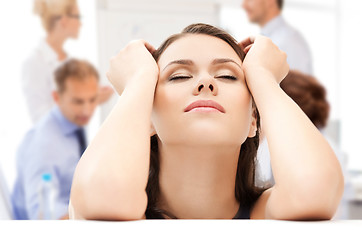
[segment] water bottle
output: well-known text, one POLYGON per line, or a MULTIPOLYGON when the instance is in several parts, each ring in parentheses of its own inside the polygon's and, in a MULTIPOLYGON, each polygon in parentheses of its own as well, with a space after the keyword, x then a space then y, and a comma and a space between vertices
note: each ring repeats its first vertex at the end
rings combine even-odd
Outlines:
POLYGON ((55 218, 55 206, 56 194, 56 190, 52 181, 52 175, 48 173, 46 173, 42 175, 42 179, 39 190, 39 219, 48 220, 56 219, 55 218))

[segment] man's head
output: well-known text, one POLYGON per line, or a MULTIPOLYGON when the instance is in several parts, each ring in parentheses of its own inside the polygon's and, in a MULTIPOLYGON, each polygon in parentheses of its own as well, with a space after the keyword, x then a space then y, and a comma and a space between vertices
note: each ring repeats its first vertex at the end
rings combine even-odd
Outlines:
POLYGON ((254 23, 256 23, 262 26, 264 25, 270 20, 276 16, 279 15, 283 7, 284 1, 285 0, 243 0, 242 5, 246 12, 250 21, 254 23))
POLYGON ((64 116, 71 122, 79 126, 82 126, 88 123, 97 105, 98 84, 99 76, 96 69, 88 62, 74 59, 70 59, 60 66, 55 72, 56 89, 53 93, 54 100, 59 107, 64 116))

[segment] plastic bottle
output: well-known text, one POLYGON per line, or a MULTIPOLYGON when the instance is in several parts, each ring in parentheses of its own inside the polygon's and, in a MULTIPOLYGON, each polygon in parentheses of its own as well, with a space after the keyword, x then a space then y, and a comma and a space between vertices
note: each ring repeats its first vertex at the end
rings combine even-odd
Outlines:
POLYGON ((56 219, 55 218, 55 206, 56 190, 52 181, 52 175, 48 173, 46 173, 42 175, 42 179, 41 184, 39 190, 39 219, 48 220, 56 219))

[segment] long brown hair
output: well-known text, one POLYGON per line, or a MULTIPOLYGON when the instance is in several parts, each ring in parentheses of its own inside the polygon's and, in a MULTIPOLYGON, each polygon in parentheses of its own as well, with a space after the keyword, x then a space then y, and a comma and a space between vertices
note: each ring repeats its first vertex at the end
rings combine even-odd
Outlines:
MULTIPOLYGON (((257 199, 265 189, 257 188, 255 185, 255 163, 257 151, 259 143, 259 135, 260 117, 254 103, 254 113, 257 120, 257 132, 254 138, 248 138, 241 146, 236 176, 235 197, 240 202, 240 206, 244 208, 250 209, 257 199)), ((161 219, 166 217, 173 218, 177 217, 168 212, 157 207, 160 192, 159 183, 159 173, 160 167, 158 145, 158 140, 155 134, 151 139, 150 166, 148 183, 146 190, 148 198, 148 205, 146 211, 146 217, 149 219, 161 219)), ((233 48, 243 62, 245 54, 234 38, 226 32, 213 26, 199 23, 190 25, 184 29, 181 33, 173 35, 166 40, 156 51, 153 55, 156 61, 157 61, 167 47, 177 40, 189 34, 203 34, 218 38, 226 42, 233 48)))

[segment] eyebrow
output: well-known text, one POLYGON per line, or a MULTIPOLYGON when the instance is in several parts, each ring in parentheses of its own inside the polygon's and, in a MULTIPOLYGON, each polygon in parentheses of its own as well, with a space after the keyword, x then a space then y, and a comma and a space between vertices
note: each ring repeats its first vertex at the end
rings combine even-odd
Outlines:
POLYGON ((238 63, 231 59, 227 58, 221 58, 219 59, 215 59, 212 63, 213 65, 227 63, 233 63, 237 65, 240 69, 242 69, 240 65, 238 63))
POLYGON ((171 62, 166 65, 162 71, 166 70, 165 69, 171 65, 177 64, 184 65, 194 65, 194 62, 192 60, 182 59, 180 60, 176 60, 171 62))
MULTIPOLYGON (((168 67, 171 65, 178 64, 182 65, 186 65, 190 66, 195 64, 194 63, 192 60, 184 59, 179 59, 181 60, 176 60, 169 63, 164 67, 162 71, 163 71, 168 67)), ((227 58, 218 58, 213 60, 212 65, 214 65, 226 63, 233 63, 237 65, 240 69, 242 69, 240 65, 238 63, 231 59, 227 58)))

